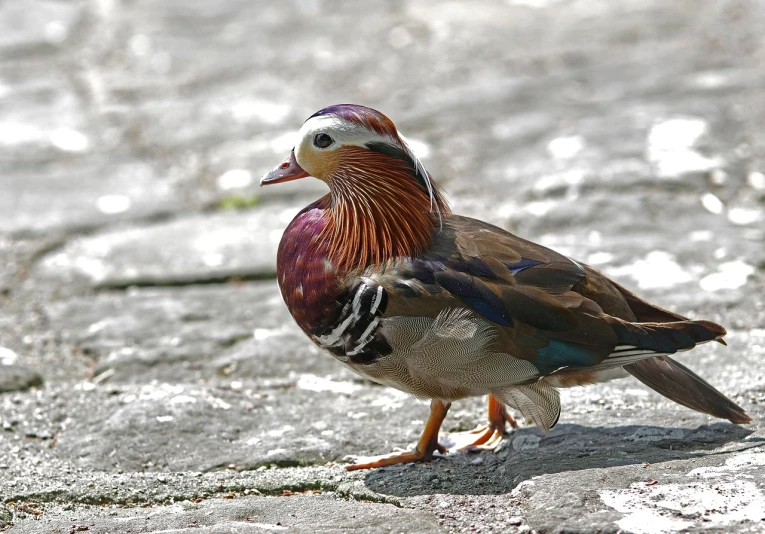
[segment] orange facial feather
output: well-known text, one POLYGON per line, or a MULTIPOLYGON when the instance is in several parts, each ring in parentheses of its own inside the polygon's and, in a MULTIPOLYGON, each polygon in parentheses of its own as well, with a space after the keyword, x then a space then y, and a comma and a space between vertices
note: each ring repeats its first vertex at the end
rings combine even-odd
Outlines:
POLYGON ((336 152, 342 163, 338 171, 327 180, 331 190, 332 206, 329 212, 329 221, 320 237, 329 241, 329 256, 341 272, 357 268, 363 269, 370 265, 379 265, 396 258, 416 255, 431 244, 434 232, 439 227, 439 213, 443 215, 449 213, 449 209, 437 187, 433 185, 433 198, 414 176, 415 170, 406 161, 370 151, 360 147, 346 146, 336 152))

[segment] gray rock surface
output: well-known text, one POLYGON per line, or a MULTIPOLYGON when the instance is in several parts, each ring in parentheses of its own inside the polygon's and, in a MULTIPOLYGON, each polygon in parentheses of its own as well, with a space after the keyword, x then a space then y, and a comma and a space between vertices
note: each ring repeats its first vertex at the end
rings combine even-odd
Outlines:
POLYGON ((42 384, 42 377, 38 372, 23 365, 17 364, 18 355, 14 352, 4 347, 0 346, 0 393, 19 391, 41 386, 42 384))
POLYGON ((275 257, 278 244, 284 228, 302 206, 267 205, 246 213, 234 213, 195 215, 161 223, 126 229, 112 230, 71 241, 58 251, 43 258, 36 267, 36 274, 41 278, 55 280, 58 284, 79 282, 98 288, 122 288, 133 285, 182 285, 197 282, 221 281, 232 278, 256 278, 275 277, 275 257))
POLYGON ((76 163, 68 162, 62 166, 51 162, 44 167, 20 168, 10 167, 3 175, 5 194, 0 197, 0 227, 13 235, 58 234, 79 230, 86 230, 133 219, 160 218, 180 210, 181 200, 177 185, 143 162, 116 162, 103 157, 84 157, 76 163), (72 187, 72 174, 77 174, 77 187, 72 187), (105 176, 103 168, 110 168, 111 172, 105 176))
POLYGON ((0 393, 19 391, 41 386, 43 382, 39 373, 25 366, 17 365, 0 365, 0 393))
MULTIPOLYGON (((632 532, 764 532, 765 528, 765 153, 765 8, 751 0, 596 2, 561 0, 351 2, 139 1, 130 2, 21 0, 0 5, 0 528, 16 532, 632 532), (593 265, 638 293, 682 314, 718 321, 728 329, 728 347, 705 345, 679 357, 748 410, 755 423, 739 427, 685 409, 630 380, 564 391, 561 422, 547 435, 524 423, 495 453, 451 454, 428 463, 352 473, 341 469, 346 455, 381 454, 415 442, 428 414, 427 404, 361 379, 316 349, 292 322, 274 282, 276 245, 291 215, 327 190, 315 180, 258 189, 258 178, 286 157, 301 121, 319 108, 340 101, 378 107, 392 118, 448 193, 454 211, 484 219, 593 265)), ((472 399, 454 404, 443 430, 468 431, 484 420, 483 400, 472 399)))

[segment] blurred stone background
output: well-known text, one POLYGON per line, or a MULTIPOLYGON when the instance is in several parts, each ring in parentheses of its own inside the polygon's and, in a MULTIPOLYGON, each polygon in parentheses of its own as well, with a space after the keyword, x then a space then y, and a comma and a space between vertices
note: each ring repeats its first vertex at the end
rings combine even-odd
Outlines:
MULTIPOLYGON (((761 419, 765 412, 765 6, 757 0, 681 1, 529 0, 352 2, 348 1, 6 0, 0 6, 0 525, 17 532, 258 532, 266 530, 392 532, 763 532, 765 513, 765 457, 761 419), (296 211, 325 192, 319 182, 304 181, 259 190, 258 178, 284 158, 303 119, 324 106, 343 102, 362 103, 387 113, 412 143, 459 213, 477 216, 596 266, 631 289, 678 312, 727 326, 729 348, 705 345, 680 358, 748 409, 757 422, 745 428, 711 419, 664 400, 632 380, 565 392, 561 423, 546 436, 528 425, 511 435, 498 454, 456 455, 427 464, 348 474, 338 464, 346 454, 383 453, 414 442, 428 413, 426 404, 358 379, 304 339, 282 304, 275 281, 275 250, 283 229, 296 211)), ((445 429, 471 429, 485 418, 480 398, 455 404, 445 429)))

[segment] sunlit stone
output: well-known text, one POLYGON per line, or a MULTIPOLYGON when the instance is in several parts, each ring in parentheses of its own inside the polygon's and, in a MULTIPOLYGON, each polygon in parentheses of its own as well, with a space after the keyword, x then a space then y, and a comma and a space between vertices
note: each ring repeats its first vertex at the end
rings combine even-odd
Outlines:
POLYGON ((193 404, 197 402, 197 398, 189 395, 178 395, 169 399, 168 404, 193 404))
POLYGON ((90 145, 88 138, 83 134, 70 128, 63 127, 55 129, 50 135, 50 141, 55 147, 63 151, 70 152, 77 152, 79 153, 87 151, 90 145))
POLYGON ((640 289, 654 289, 671 287, 692 280, 691 275, 678 264, 672 254, 661 250, 655 250, 648 253, 644 259, 640 259, 629 265, 608 269, 606 273, 612 276, 629 276, 636 280, 640 289))
POLYGON ((202 256, 203 263, 209 267, 217 267, 223 264, 225 259, 224 255, 219 253, 210 253, 202 256))
POLYGON ((694 76, 693 81, 699 87, 707 89, 712 89, 722 87, 731 81, 731 77, 728 73, 720 71, 708 71, 706 72, 702 72, 694 76))
POLYGON ((748 208, 736 207, 729 210, 727 215, 730 222, 734 224, 743 226, 759 222, 765 218, 764 210, 748 208))
POLYGON ((257 341, 261 341, 278 334, 278 329, 272 329, 256 328, 253 332, 253 338, 257 341))
POLYGON ((755 171, 749 173, 747 179, 748 182, 751 187, 758 190, 765 190, 765 174, 755 171))
POLYGON ((283 210, 279 213, 278 218, 280 223, 287 224, 292 221, 293 218, 300 212, 302 208, 298 207, 288 208, 283 210))
POLYGON ((765 497, 753 480, 736 480, 734 481, 717 483, 712 486, 704 483, 679 484, 675 483, 662 483, 649 486, 642 482, 632 484, 627 489, 605 490, 599 492, 601 500, 608 506, 625 515, 615 523, 623 531, 638 534, 670 533, 692 529, 694 523, 689 519, 703 516, 705 526, 713 530, 731 532, 736 524, 758 524, 765 515, 765 497))
POLYGON ((230 169, 217 178, 217 184, 219 189, 226 190, 244 188, 250 185, 253 180, 252 174, 248 170, 240 169, 230 169))
POLYGON ((269 232, 269 241, 272 243, 278 244, 281 240, 284 230, 282 229, 274 229, 269 232))
POLYGON ((727 289, 737 289, 745 284, 749 276, 753 274, 755 270, 754 267, 740 260, 721 263, 718 272, 709 275, 703 278, 700 282, 700 287, 706 291, 712 292, 727 289))
POLYGON ((550 153, 554 158, 563 159, 569 159, 581 152, 585 145, 584 138, 580 136, 569 136, 567 137, 560 137, 552 140, 548 143, 547 148, 550 153))
POLYGON ((269 143, 269 145, 272 151, 283 156, 283 152, 288 152, 295 146, 296 136, 296 131, 289 131, 282 134, 274 136, 269 143))
POLYGON ((703 172, 711 170, 719 165, 720 161, 716 159, 706 158, 694 150, 686 149, 674 151, 667 151, 659 158, 655 161, 658 176, 663 177, 677 177, 683 174, 695 172, 703 172))
POLYGON ((13 365, 16 361, 18 357, 16 353, 10 349, 0 346, 0 365, 13 365))
POLYGON ((650 131, 648 140, 650 148, 654 150, 675 150, 694 146, 697 142, 708 130, 708 126, 706 122, 700 119, 690 118, 678 118, 665 121, 654 125, 650 131))
POLYGON ((712 171, 720 167, 722 163, 718 158, 707 158, 694 149, 700 140, 708 132, 708 124, 703 120, 691 118, 679 118, 665 121, 654 125, 649 134, 647 142, 647 156, 653 165, 658 176, 668 178, 675 178, 691 172, 707 172, 712 171))
MULTIPOLYGON (((512 202, 508 202, 498 206, 495 210, 498 218, 503 219, 511 216, 516 213, 519 209, 518 203, 512 202)), ((449 203, 454 209, 455 203, 450 201, 449 203)))
POLYGON ((326 391, 344 394, 351 394, 361 389, 361 386, 350 382, 340 382, 330 380, 313 375, 306 374, 301 376, 296 385, 297 388, 316 392, 322 392, 326 391))
POLYGON ((150 39, 147 35, 143 34, 137 34, 130 38, 129 43, 129 47, 132 53, 137 56, 144 56, 148 54, 151 47, 151 43, 150 39))
POLYGON ((727 172, 721 169, 714 169, 710 174, 710 182, 716 186, 720 186, 724 185, 727 181, 729 177, 727 172))
POLYGON ((28 124, 13 122, 4 122, 0 124, 0 144, 5 145, 16 145, 33 142, 39 140, 42 136, 44 139, 44 134, 37 128, 28 124))
POLYGON ((407 138, 407 143, 412 151, 418 159, 425 159, 429 157, 431 153, 431 150, 428 144, 422 141, 415 139, 407 138))
POLYGON ((695 242, 702 242, 711 241, 714 236, 713 232, 708 230, 697 230, 690 233, 689 236, 690 241, 695 242))
POLYGON ((130 198, 124 195, 103 195, 96 200, 96 206, 99 211, 105 214, 115 214, 124 212, 130 209, 132 202, 130 198))
POLYGON ((56 21, 52 21, 47 23, 44 28, 44 37, 46 41, 52 44, 59 44, 66 40, 68 36, 68 31, 63 22, 58 20, 56 21))
POLYGON ((588 258, 587 263, 593 265, 601 265, 606 264, 612 261, 614 257, 613 253, 605 252, 598 252, 591 254, 588 258))
POLYGON ((705 193, 701 198, 702 205, 710 212, 714 214, 721 214, 724 209, 724 205, 718 197, 712 193, 705 193))
POLYGON ((231 111, 235 119, 240 122, 250 121, 254 119, 270 124, 277 124, 283 122, 287 117, 291 109, 289 105, 261 100, 242 100, 231 105, 231 111))
POLYGON ((540 201, 532 202, 528 203, 525 207, 526 211, 535 216, 541 217, 548 213, 557 203, 558 201, 548 200, 546 201, 540 201))

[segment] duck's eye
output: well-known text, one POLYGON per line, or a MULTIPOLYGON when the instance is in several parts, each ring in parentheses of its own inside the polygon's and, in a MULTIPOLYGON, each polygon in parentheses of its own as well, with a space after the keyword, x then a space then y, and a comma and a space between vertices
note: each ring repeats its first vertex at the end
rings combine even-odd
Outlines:
POLYGON ((319 133, 315 135, 313 142, 316 147, 323 149, 328 147, 333 144, 334 140, 330 136, 325 133, 319 133))

